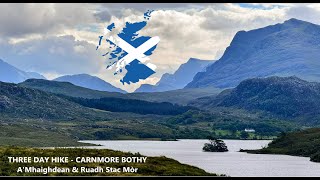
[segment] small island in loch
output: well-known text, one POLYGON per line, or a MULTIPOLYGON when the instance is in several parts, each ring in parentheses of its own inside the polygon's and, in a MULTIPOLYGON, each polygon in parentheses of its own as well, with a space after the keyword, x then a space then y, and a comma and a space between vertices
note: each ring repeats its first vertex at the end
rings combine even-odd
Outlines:
POLYGON ((227 152, 228 150, 228 149, 224 141, 220 139, 217 139, 210 137, 209 140, 210 143, 205 143, 203 149, 203 151, 208 152, 227 152))

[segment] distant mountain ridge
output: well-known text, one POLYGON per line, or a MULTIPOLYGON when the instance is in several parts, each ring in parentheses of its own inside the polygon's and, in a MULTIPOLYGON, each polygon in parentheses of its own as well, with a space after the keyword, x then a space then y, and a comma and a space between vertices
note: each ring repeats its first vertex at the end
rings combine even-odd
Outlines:
POLYGON ((320 30, 320 26, 315 24, 295 19, 290 19, 282 23, 269 26, 249 31, 240 31, 236 33, 230 45, 220 59, 206 69, 206 71, 197 73, 192 81, 185 87, 188 88, 209 87, 228 88, 237 86, 243 80, 256 77, 281 76, 295 76, 310 81, 320 81, 320 30))
POLYGON ((86 74, 79 74, 75 75, 68 75, 59 77, 55 79, 53 79, 53 81, 68 82, 69 82, 75 85, 91 89, 96 90, 102 91, 115 92, 125 93, 127 92, 121 89, 116 87, 115 87, 109 83, 95 76, 93 76, 86 74))
POLYGON ((190 82, 191 82, 195 74, 205 69, 205 67, 209 64, 214 62, 215 61, 207 60, 202 60, 194 58, 190 58, 187 62, 183 64, 178 68, 174 74, 165 73, 161 78, 159 82, 155 85, 145 84, 141 85, 135 92, 160 92, 172 90, 181 89, 185 86, 190 82))
POLYGON ((25 81, 25 80, 34 78, 37 79, 46 79, 45 77, 37 73, 33 72, 26 72, 19 69, 9 64, 1 59, 0 60, 0 81, 4 82, 13 83, 19 83, 25 81))

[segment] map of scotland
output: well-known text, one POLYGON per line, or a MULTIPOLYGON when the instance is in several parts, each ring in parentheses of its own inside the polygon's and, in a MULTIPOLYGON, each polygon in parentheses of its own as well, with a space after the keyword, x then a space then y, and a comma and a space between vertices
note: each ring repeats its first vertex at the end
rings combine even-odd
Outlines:
POLYGON ((107 52, 101 56, 108 56, 108 62, 107 69, 115 69, 114 75, 120 74, 124 77, 119 81, 123 83, 121 84, 127 83, 127 84, 139 82, 139 81, 147 78, 155 73, 156 65, 146 61, 150 61, 149 57, 157 47, 158 42, 159 44, 160 38, 158 37, 140 36, 139 31, 146 27, 147 23, 151 16, 152 11, 148 11, 144 13, 144 21, 131 23, 127 21, 124 29, 115 36, 111 36, 108 34, 115 30, 115 25, 116 24, 112 23, 105 28, 104 36, 99 36, 99 43, 96 50, 98 50, 105 38, 106 43, 108 43, 108 47, 107 52))

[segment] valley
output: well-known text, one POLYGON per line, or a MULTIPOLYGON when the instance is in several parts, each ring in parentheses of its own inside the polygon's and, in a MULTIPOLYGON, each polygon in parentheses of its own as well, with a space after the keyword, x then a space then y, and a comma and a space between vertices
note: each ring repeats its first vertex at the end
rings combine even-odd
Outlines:
MULTIPOLYGON (((263 78, 256 80, 246 80, 233 90, 226 90, 217 95, 192 100, 185 106, 162 102, 162 103, 122 97, 116 98, 112 97, 92 99, 67 96, 69 89, 78 88, 70 83, 67 87, 63 82, 40 80, 27 80, 28 87, 23 83, 19 84, 1 83, 2 90, 1 113, 4 115, 0 118, 1 126, 4 130, 1 136, 3 144, 8 143, 14 145, 21 143, 28 145, 29 140, 24 142, 23 138, 35 140, 29 146, 44 146, 43 142, 35 139, 42 139, 42 136, 35 136, 35 134, 46 134, 57 140, 50 140, 51 144, 47 141, 48 146, 60 146, 66 143, 59 143, 60 136, 65 136, 76 145, 78 140, 135 139, 173 140, 178 139, 203 139, 209 136, 231 139, 271 139, 283 132, 295 131, 304 128, 316 126, 316 123, 309 123, 305 120, 309 113, 303 113, 296 117, 290 117, 280 116, 264 109, 249 109, 238 106, 235 99, 234 106, 227 106, 220 103, 228 100, 228 92, 238 91, 244 88, 256 94, 260 92, 253 88, 256 81, 262 83, 274 83, 274 78, 263 78), (243 133, 246 128, 255 129, 254 133, 243 133), (13 132, 25 132, 29 128, 33 133, 18 134, 13 132), (30 82, 36 82, 36 88, 32 89, 30 82), (52 89, 56 92, 64 92, 64 95, 57 93, 52 93, 52 89), (54 88, 50 88, 51 84, 55 84, 54 88), (31 104, 26 103, 33 99, 31 104), (16 139, 11 141, 12 137, 16 139)), ((276 82, 281 86, 285 87, 289 84, 295 88, 315 88, 314 83, 309 87, 309 82, 293 78, 277 78, 276 82), (299 82, 299 87, 290 81, 299 82), (301 83, 307 84, 303 87, 301 83)), ((97 91, 85 89, 87 97, 94 96, 97 91)), ((272 88, 262 92, 273 92, 272 88)), ((168 91, 159 93, 172 93, 168 91)), ((242 97, 238 95, 234 97, 242 97)))

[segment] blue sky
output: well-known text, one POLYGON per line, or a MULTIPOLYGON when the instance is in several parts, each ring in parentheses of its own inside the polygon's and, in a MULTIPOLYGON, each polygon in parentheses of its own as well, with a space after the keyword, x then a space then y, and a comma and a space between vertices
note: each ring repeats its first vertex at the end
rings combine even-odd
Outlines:
POLYGON ((320 4, 282 4, 278 3, 272 4, 265 3, 261 4, 187 4, 177 3, 167 4, 163 3, 159 4, 144 3, 132 4, 53 4, 14 4, 10 4, 0 4, 0 58, 13 65, 25 71, 33 71, 38 72, 50 79, 63 75, 85 73, 98 76, 116 86, 129 91, 133 91, 143 83, 155 84, 164 73, 172 73, 183 63, 192 57, 207 60, 218 60, 230 43, 235 33, 241 30, 250 30, 282 22, 291 18, 296 18, 315 23, 320 25, 320 4), (112 22, 118 27, 122 27, 125 22, 136 22, 141 20, 144 12, 149 9, 156 9, 148 25, 140 34, 153 37, 158 35, 161 40, 157 49, 151 57, 152 63, 158 67, 156 73, 146 80, 136 84, 124 85, 119 81, 121 77, 113 76, 113 71, 106 70, 106 62, 95 49, 99 39, 99 35, 103 34, 104 27, 112 22))
POLYGON ((267 6, 262 4, 256 3, 237 3, 240 7, 244 8, 253 9, 270 10, 274 8, 279 8, 288 7, 286 6, 288 5, 284 4, 279 5, 281 4, 267 5, 267 6))

